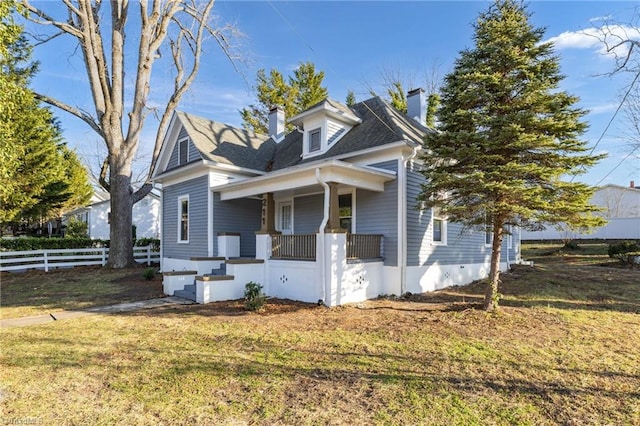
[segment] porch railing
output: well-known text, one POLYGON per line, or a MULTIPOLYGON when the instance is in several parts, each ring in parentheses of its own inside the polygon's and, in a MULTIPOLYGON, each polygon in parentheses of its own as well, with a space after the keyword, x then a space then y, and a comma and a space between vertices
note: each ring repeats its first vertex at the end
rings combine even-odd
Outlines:
POLYGON ((272 236, 272 258, 279 259, 306 260, 316 260, 316 234, 292 235, 283 235, 277 234, 272 236))
POLYGON ((382 258, 382 235, 376 234, 347 234, 347 246, 346 250, 348 259, 365 259, 382 258))
MULTIPOLYGON (((316 260, 316 234, 290 235, 276 234, 272 236, 272 249, 271 258, 276 259, 301 260, 316 260)), ((346 253, 348 259, 374 259, 382 257, 382 235, 374 234, 346 234, 346 253)))

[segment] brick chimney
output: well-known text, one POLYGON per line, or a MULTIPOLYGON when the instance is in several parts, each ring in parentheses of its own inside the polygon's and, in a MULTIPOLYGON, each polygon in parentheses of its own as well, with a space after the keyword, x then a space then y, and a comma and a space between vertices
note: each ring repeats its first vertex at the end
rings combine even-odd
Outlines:
POLYGON ((424 126, 426 126, 426 96, 424 91, 421 87, 408 92, 407 97, 407 115, 417 121, 424 126))
POLYGON ((269 136, 277 143, 281 141, 285 135, 285 114, 283 109, 277 106, 270 109, 268 120, 269 132, 269 136))
POLYGON ((630 188, 635 188, 635 183, 632 179, 632 181, 630 181, 630 188))

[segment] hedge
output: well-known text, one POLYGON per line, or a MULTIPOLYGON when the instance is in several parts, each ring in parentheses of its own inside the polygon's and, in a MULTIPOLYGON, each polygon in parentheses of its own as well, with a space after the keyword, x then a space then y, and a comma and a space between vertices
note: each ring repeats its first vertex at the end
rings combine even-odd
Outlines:
MULTIPOLYGON (((31 237, 21 237, 10 239, 0 239, 0 250, 5 251, 25 251, 47 249, 64 249, 87 248, 96 248, 109 247, 109 240, 103 240, 84 238, 53 238, 31 237)), ((154 251, 159 251, 160 243, 160 239, 146 238, 142 238, 134 241, 134 246, 144 247, 150 245, 154 251)))

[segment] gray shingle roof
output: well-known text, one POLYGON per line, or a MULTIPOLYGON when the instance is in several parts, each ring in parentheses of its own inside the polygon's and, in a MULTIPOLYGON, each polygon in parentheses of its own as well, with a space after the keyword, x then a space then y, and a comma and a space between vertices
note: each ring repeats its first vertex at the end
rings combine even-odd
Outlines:
MULTIPOLYGON (((406 140, 421 143, 424 136, 430 130, 416 121, 399 112, 378 97, 375 97, 356 104, 351 108, 351 112, 360 118, 362 122, 354 127, 341 139, 324 154, 302 161, 302 134, 296 131, 292 132, 277 146, 273 166, 274 170, 284 168, 309 161, 314 161, 364 150, 395 142, 406 140)), ((347 107, 332 100, 331 105, 341 105, 340 110, 347 107)))
POLYGON ((194 144, 200 151, 204 159, 256 170, 277 170, 303 163, 352 153, 400 141, 412 141, 420 144, 424 136, 430 130, 414 120, 399 112, 378 97, 375 97, 356 104, 351 108, 333 100, 327 100, 333 107, 357 116, 363 121, 356 125, 328 150, 325 154, 306 160, 302 160, 302 134, 295 130, 286 135, 280 143, 276 144, 271 138, 183 112, 177 113, 194 144))
POLYGON ((193 143, 200 152, 203 159, 219 163, 233 165, 240 167, 257 170, 264 170, 266 165, 273 157, 275 149, 275 142, 267 136, 257 134, 225 124, 213 121, 194 115, 183 112, 177 112, 179 118, 193 143))

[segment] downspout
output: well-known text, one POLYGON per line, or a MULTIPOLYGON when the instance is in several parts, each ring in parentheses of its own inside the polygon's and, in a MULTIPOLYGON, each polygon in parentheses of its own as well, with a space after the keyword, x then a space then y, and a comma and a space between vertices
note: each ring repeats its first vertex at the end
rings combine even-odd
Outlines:
POLYGON ((165 239, 162 231, 166 228, 163 225, 164 198, 164 189, 162 186, 160 189, 160 194, 159 199, 160 203, 159 210, 159 223, 160 233, 159 237, 160 241, 160 273, 164 272, 164 260, 163 256, 164 250, 163 248, 165 239))
POLYGON ((400 213, 402 243, 400 246, 400 270, 401 274, 400 281, 400 297, 405 293, 406 286, 407 252, 407 197, 408 169, 407 169, 409 162, 413 160, 417 155, 419 146, 417 145, 412 148, 412 152, 403 162, 403 178, 402 187, 400 191, 401 215, 400 213))
POLYGON ((315 168, 315 175, 318 182, 324 189, 324 212, 322 222, 321 221, 319 232, 320 236, 319 253, 317 253, 317 260, 320 264, 321 268, 322 294, 322 300, 325 305, 327 305, 327 295, 331 293, 327 292, 326 275, 325 245, 325 229, 329 219, 330 188, 326 182, 321 179, 320 172, 320 168, 315 168))

